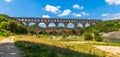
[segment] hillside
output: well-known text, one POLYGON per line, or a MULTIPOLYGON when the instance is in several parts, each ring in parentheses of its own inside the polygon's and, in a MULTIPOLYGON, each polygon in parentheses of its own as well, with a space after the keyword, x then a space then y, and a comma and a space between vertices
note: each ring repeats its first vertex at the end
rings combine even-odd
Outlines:
POLYGON ((13 20, 11 20, 9 16, 4 14, 0 14, 0 36, 8 36, 14 34, 26 34, 27 32, 27 30, 25 26, 18 22, 13 20))
MULTIPOLYGON (((92 26, 93 27, 88 27, 85 29, 84 30, 83 34, 82 35, 84 36, 85 40, 92 40, 99 41, 103 41, 103 37, 100 37, 105 33, 107 33, 115 31, 119 31, 120 29, 120 20, 119 19, 117 20, 110 20, 101 22, 92 26)), ((110 36, 114 35, 113 33, 112 35, 108 35, 110 36)))
POLYGON ((94 25, 94 27, 93 25, 91 29, 91 27, 86 28, 85 31, 89 32, 93 32, 95 30, 99 31, 101 34, 102 32, 105 33, 115 31, 119 31, 120 29, 120 19, 116 20, 114 20, 104 21, 100 23, 94 25))
POLYGON ((116 38, 120 39, 120 31, 113 31, 115 32, 104 33, 102 36, 102 37, 107 38, 116 38))

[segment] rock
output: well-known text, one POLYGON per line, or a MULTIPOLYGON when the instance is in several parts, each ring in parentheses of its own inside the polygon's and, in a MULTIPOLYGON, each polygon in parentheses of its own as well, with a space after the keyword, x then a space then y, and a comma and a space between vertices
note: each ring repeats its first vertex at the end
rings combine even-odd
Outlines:
POLYGON ((114 32, 104 33, 102 36, 102 37, 107 38, 119 38, 120 40, 120 31, 116 31, 114 32))

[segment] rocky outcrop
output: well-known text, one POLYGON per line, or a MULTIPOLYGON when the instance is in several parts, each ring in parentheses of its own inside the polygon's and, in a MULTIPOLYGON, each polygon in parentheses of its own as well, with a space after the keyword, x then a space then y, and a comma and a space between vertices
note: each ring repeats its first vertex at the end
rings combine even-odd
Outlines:
POLYGON ((115 32, 103 33, 102 37, 107 38, 119 38, 120 40, 120 31, 115 31, 115 32))

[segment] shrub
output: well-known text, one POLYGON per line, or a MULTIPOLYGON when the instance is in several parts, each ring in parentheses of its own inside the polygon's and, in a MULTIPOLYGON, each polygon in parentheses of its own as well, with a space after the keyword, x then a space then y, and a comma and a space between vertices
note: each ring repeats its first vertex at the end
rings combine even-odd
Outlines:
POLYGON ((37 37, 45 39, 49 36, 42 34, 41 34, 37 37))
POLYGON ((102 42, 104 40, 99 36, 95 36, 94 39, 96 41, 102 42))
POLYGON ((92 40, 93 38, 91 34, 86 32, 82 35, 84 35, 84 39, 87 40, 92 40))
POLYGON ((94 37, 94 38, 95 41, 99 41, 100 42, 104 40, 102 39, 100 34, 98 33, 101 33, 97 30, 95 30, 93 31, 94 37))

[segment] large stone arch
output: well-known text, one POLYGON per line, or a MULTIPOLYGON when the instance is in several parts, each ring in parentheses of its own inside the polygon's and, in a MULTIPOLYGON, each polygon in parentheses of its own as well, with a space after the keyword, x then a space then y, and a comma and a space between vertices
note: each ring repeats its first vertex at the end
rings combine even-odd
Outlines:
POLYGON ((59 23, 58 26, 60 28, 64 28, 64 26, 65 28, 64 23, 59 23))
POLYGON ((30 22, 28 26, 31 27, 32 26, 36 26, 36 23, 34 22, 30 22))
POLYGON ((41 22, 37 25, 41 28, 46 28, 46 24, 43 22, 41 22))
POLYGON ((83 27, 81 23, 79 23, 77 24, 78 28, 82 28, 83 27))
POLYGON ((86 22, 85 27, 89 27, 90 25, 91 24, 87 23, 86 22))
POLYGON ((56 24, 54 22, 50 22, 52 23, 49 23, 49 28, 56 28, 56 24))
POLYGON ((67 28, 74 28, 75 27, 74 23, 68 23, 67 28))

